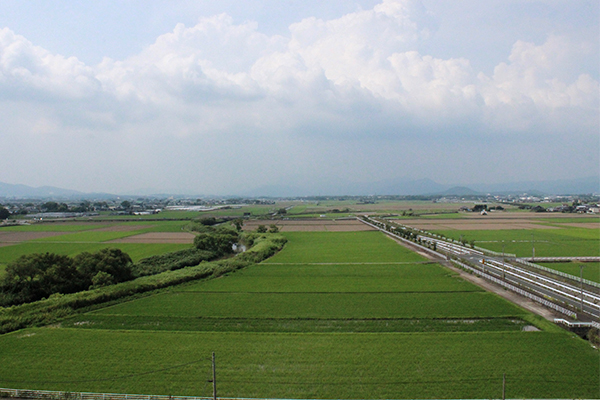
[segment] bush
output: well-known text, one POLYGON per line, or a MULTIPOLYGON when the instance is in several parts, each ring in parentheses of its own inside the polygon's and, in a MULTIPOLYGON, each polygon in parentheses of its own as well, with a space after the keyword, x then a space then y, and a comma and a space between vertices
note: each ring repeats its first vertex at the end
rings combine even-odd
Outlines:
POLYGON ((132 270, 133 274, 137 277, 153 275, 167 271, 179 269, 198 265, 203 261, 209 261, 217 258, 217 253, 210 251, 203 251, 195 248, 191 248, 165 254, 153 256, 142 260, 133 265, 132 270))
POLYGON ((198 221, 203 225, 208 226, 212 226, 217 224, 218 223, 215 217, 205 217, 203 218, 202 218, 198 221))
POLYGON ((230 254, 233 253, 233 245, 237 243, 239 239, 239 236, 236 231, 230 230, 218 230, 213 233, 199 233, 194 240, 194 246, 199 250, 210 251, 214 252, 218 255, 230 254))
POLYGON ((131 259, 127 254, 118 249, 103 249, 95 253, 84 252, 74 258, 50 253, 35 253, 22 256, 7 266, 5 274, 0 279, 0 305, 7 306, 36 301, 50 296, 56 293, 66 294, 86 290, 95 285, 94 280, 103 285, 127 281, 133 279, 131 259))

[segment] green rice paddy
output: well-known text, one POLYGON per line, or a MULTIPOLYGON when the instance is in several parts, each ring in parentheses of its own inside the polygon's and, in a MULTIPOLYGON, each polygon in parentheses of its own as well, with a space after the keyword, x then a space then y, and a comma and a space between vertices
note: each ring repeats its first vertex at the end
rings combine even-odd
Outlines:
POLYGON ((324 399, 331 398, 501 398, 502 374, 506 376, 506 398, 596 398, 600 393, 600 359, 598 351, 581 339, 465 281, 452 272, 405 249, 379 232, 286 232, 289 241, 284 250, 266 262, 216 279, 189 283, 149 296, 82 314, 51 327, 28 329, 0 336, 0 387, 119 393, 212 396, 210 353, 216 352, 218 393, 219 397, 324 399))
POLYGON ((600 283, 600 262, 579 262, 573 261, 575 262, 548 263, 538 262, 535 263, 543 266, 572 275, 576 277, 580 277, 582 271, 583 278, 592 281, 600 283), (583 271, 580 270, 581 265, 583 267, 583 271))
POLYGON ((600 230, 587 228, 579 228, 567 226, 563 226, 552 229, 538 229, 528 230, 524 229, 506 230, 437 230, 433 232, 458 240, 462 237, 468 242, 474 240, 477 246, 498 252, 502 252, 504 247, 504 252, 515 254, 519 257, 531 257, 535 248, 535 256, 542 257, 591 256, 600 256, 600 230))
POLYGON ((208 396, 212 395, 210 353, 216 352, 218 396, 256 398, 501 398, 502 376, 506 375, 506 398, 592 398, 597 396, 599 383, 597 351, 566 334, 538 332, 434 333, 406 334, 401 333, 269 334, 260 333, 180 332, 64 329, 44 328, 11 333, 0 338, 0 348, 4 361, 0 367, 0 381, 4 387, 33 387, 67 391, 80 391, 133 393, 174 394, 208 396))

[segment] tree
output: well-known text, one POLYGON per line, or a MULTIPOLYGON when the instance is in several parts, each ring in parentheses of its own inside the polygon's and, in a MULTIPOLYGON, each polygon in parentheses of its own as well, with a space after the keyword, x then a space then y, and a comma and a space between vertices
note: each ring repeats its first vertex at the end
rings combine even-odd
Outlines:
POLYGON ((122 201, 120 205, 123 209, 128 210, 130 209, 132 205, 130 201, 124 200, 126 201, 122 201))
POLYGON ((205 217, 203 218, 202 218, 198 221, 203 225, 208 226, 212 226, 217 224, 217 220, 213 217, 205 217))
POLYGON ((42 209, 46 211, 47 212, 57 212, 59 207, 59 204, 55 202, 49 201, 51 202, 47 202, 42 205, 42 209))
POLYGON ((5 273, 0 280, 0 305, 7 306, 40 300, 56 293, 66 294, 86 290, 93 286, 97 287, 125 281, 133 278, 131 258, 125 253, 118 249, 103 249, 96 253, 83 252, 74 258, 63 255, 48 253, 36 253, 22 256, 7 266, 5 273))
POLYGON ((195 247, 200 250, 211 251, 219 255, 228 254, 233 253, 233 245, 238 242, 239 238, 236 232, 231 231, 227 232, 203 233, 198 234, 194 240, 195 247))
POLYGON ((9 218, 10 214, 9 210, 8 210, 2 206, 0 206, 0 220, 4 220, 9 218))
POLYGON ((243 226, 243 219, 239 218, 238 218, 234 220, 233 219, 233 223, 236 228, 236 229, 238 232, 242 230, 243 226))
POLYGON ((266 233, 267 231, 267 229, 265 225, 259 225, 257 228, 256 232, 261 233, 266 233))
POLYGON ((270 228, 268 232, 271 233, 277 233, 279 232, 279 228, 274 224, 272 224, 271 223, 270 228))
POLYGON ((106 248, 94 253, 84 252, 74 257, 74 262, 82 280, 81 286, 86 289, 93 285, 97 285, 93 281, 100 271, 111 276, 112 283, 124 282, 133 278, 132 267, 132 261, 129 255, 116 248, 106 248))
POLYGON ((0 282, 0 286, 8 305, 17 304, 39 300, 55 292, 68 293, 77 291, 77 271, 70 257, 48 253, 33 253, 35 254, 24 255, 8 265, 0 282))

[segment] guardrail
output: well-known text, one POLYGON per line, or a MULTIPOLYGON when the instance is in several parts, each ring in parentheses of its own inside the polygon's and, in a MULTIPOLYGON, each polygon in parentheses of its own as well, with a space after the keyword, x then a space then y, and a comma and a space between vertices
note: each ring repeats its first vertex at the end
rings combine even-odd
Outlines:
POLYGON ((477 269, 465 264, 455 260, 450 260, 455 264, 459 265, 461 267, 469 270, 483 277, 512 291, 530 299, 546 306, 572 318, 576 318, 577 317, 576 313, 572 311, 526 291, 508 283, 483 272, 477 269))
MULTIPOLYGON (((536 264, 530 262, 525 259, 521 258, 516 258, 515 261, 521 264, 534 268, 556 275, 578 282, 582 280, 578 277, 559 271, 546 267, 536 264)), ((583 279, 583 282, 590 286, 600 288, 600 283, 599 283, 585 279, 583 279)))
POLYGON ((485 253, 489 255, 501 257, 515 258, 516 256, 516 254, 510 253, 505 253, 497 252, 484 248, 482 248, 478 246, 474 246, 474 248, 485 253))
POLYGON ((57 391, 37 390, 0 388, 0 397, 9 397, 31 399, 60 400, 203 400, 212 399, 212 397, 171 396, 165 395, 120 394, 108 393, 74 392, 57 391))
POLYGON ((521 258, 525 260, 533 262, 535 260, 543 262, 568 262, 572 261, 591 262, 596 262, 600 261, 600 257, 584 256, 575 256, 573 257, 537 257, 533 258, 531 257, 527 257, 521 258))
POLYGON ((598 329, 600 329, 600 323, 596 322, 597 321, 587 322, 574 322, 568 321, 564 319, 555 318, 554 321, 556 323, 560 323, 568 326, 569 327, 592 327, 598 329))

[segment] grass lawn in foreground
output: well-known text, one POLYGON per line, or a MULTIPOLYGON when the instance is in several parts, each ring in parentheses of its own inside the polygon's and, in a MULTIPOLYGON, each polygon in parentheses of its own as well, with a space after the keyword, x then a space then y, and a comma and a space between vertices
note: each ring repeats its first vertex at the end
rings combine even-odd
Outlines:
POLYGON ((500 398, 503 373, 507 379, 507 398, 593 398, 598 396, 600 384, 598 352, 582 341, 562 332, 508 332, 424 334, 287 334, 167 332, 37 328, 0 336, 0 352, 7 361, 0 364, 0 383, 1 387, 42 388, 51 390, 195 395, 211 396, 211 387, 207 382, 211 377, 210 354, 216 352, 219 396, 256 398, 500 398))

